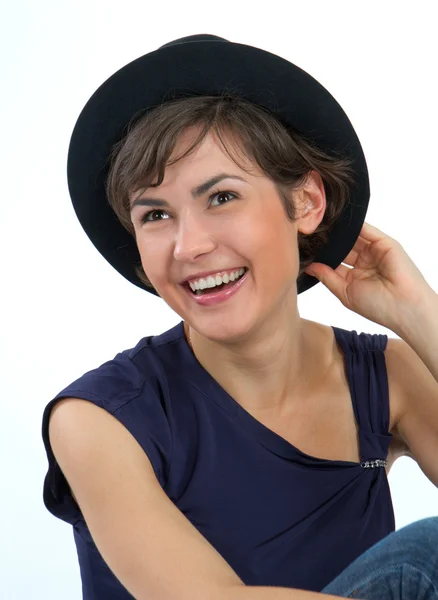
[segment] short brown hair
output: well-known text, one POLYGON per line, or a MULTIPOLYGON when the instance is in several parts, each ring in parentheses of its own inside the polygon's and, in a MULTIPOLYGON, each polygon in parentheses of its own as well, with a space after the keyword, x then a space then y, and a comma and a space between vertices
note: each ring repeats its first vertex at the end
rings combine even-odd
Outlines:
MULTIPOLYGON (((155 107, 147 113, 132 120, 125 136, 113 149, 110 168, 106 186, 109 203, 124 227, 134 236, 134 229, 130 219, 130 195, 137 189, 158 186, 162 183, 166 166, 173 164, 196 150, 210 130, 216 134, 229 156, 242 170, 247 171, 230 152, 223 138, 229 132, 239 143, 239 149, 247 159, 256 163, 261 170, 276 186, 288 219, 293 222, 297 214, 291 193, 302 185, 313 169, 319 173, 324 183, 327 205, 322 221, 312 234, 305 235, 298 231, 298 243, 300 262, 299 278, 307 266, 314 261, 318 249, 327 242, 329 232, 349 199, 350 186, 353 182, 351 160, 345 157, 327 154, 304 137, 283 124, 273 113, 242 98, 226 93, 219 96, 196 96, 168 101, 155 107), (183 154, 169 161, 176 144, 181 134, 192 127, 198 128, 199 132, 190 146, 183 154), (157 177, 156 183, 150 183, 157 177)), ((137 274, 146 287, 154 288, 140 265, 137 269, 137 274)))

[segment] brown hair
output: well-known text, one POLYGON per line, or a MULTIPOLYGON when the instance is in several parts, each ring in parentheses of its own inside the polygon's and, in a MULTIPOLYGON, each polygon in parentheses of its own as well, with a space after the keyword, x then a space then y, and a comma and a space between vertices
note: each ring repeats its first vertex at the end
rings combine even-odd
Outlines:
MULTIPOLYGON (((228 132, 238 141, 239 149, 247 159, 258 165, 261 170, 276 186, 288 219, 293 222, 297 214, 291 193, 302 185, 312 170, 319 172, 324 184, 327 204, 323 219, 314 232, 307 236, 298 231, 298 243, 300 262, 299 277, 307 266, 315 260, 317 250, 327 242, 329 232, 349 199, 349 187, 353 181, 351 163, 348 158, 327 154, 302 136, 284 125, 275 115, 261 107, 225 92, 220 96, 197 96, 168 101, 133 120, 128 127, 127 134, 113 149, 107 184, 107 195, 110 204, 123 226, 134 236, 134 229, 130 219, 130 195, 141 188, 156 187, 162 183, 166 166, 173 164, 196 150, 210 130, 216 134, 231 159, 243 170, 248 172, 229 151, 223 138, 228 132), (181 134, 192 126, 198 128, 199 132, 190 146, 183 154, 169 161, 175 146, 181 134), (156 176, 156 183, 151 183, 156 176)), ((146 286, 154 289, 140 265, 137 269, 137 275, 146 286)))

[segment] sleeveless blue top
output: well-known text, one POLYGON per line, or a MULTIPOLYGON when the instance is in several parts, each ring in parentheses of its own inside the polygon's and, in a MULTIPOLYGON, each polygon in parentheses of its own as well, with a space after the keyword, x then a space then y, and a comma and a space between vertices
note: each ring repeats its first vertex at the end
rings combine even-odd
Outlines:
POLYGON ((42 433, 49 464, 43 492, 45 506, 54 515, 72 525, 78 555, 84 600, 131 600, 132 596, 109 569, 96 547, 86 523, 51 450, 48 433, 49 413, 58 400, 67 396, 85 399, 107 410, 129 430, 149 457, 158 480, 168 497, 223 557, 245 583, 252 586, 276 586, 320 591, 364 551, 396 529, 390 491, 384 466, 392 436, 389 432, 389 391, 384 352, 388 339, 386 335, 360 333, 332 327, 338 344, 343 352, 354 411, 358 426, 361 462, 321 459, 306 454, 254 418, 225 391, 197 360, 186 340, 182 322, 160 335, 144 337, 133 349, 122 351, 112 360, 85 374, 58 394, 44 409, 42 433))

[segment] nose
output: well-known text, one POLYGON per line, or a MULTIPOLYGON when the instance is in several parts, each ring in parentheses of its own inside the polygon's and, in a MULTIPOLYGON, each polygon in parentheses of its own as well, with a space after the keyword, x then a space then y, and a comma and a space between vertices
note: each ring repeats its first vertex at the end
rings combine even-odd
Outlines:
POLYGON ((205 225, 205 221, 198 217, 191 215, 180 220, 180 224, 177 233, 175 242, 174 255, 175 260, 190 262, 200 255, 212 252, 216 246, 212 233, 205 225))

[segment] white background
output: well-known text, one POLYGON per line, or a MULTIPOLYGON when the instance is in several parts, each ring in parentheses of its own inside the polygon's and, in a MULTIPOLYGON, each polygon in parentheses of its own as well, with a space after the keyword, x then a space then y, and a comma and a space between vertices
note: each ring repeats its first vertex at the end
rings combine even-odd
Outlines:
MULTIPOLYGON (((126 63, 180 36, 209 32, 279 54, 311 73, 334 95, 349 115, 361 140, 369 166, 372 194, 367 221, 399 240, 433 288, 438 291, 436 216, 438 212, 437 173, 437 71, 438 45, 436 33, 435 2, 336 1, 264 2, 225 0, 218 2, 153 2, 129 0, 51 0, 29 1, 11 0, 1 8, 1 182, 1 345, 2 417, 0 422, 1 466, 1 531, 0 552, 1 588, 4 600, 75 600, 81 597, 79 570, 70 526, 50 515, 42 504, 42 488, 47 462, 40 435, 42 411, 52 396, 81 374, 136 343, 142 336, 160 333, 181 320, 163 301, 129 284, 97 253, 77 222, 68 196, 65 167, 70 133, 80 110, 99 84, 126 63)), ((412 460, 404 457, 395 464, 389 476, 398 528, 420 518, 438 514, 438 492, 412 460)), ((300 316, 330 325, 396 337, 392 332, 347 310, 321 283, 299 297, 300 316)))

